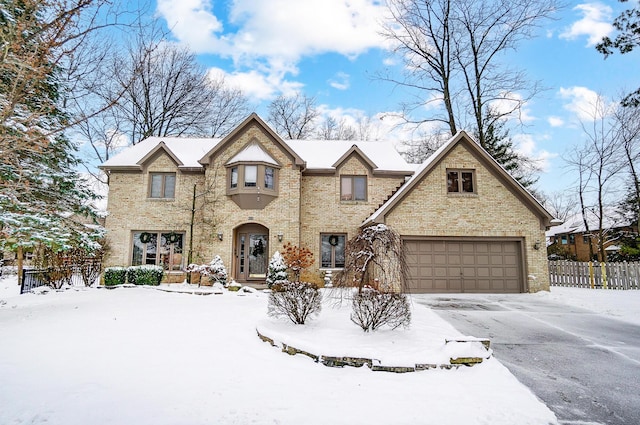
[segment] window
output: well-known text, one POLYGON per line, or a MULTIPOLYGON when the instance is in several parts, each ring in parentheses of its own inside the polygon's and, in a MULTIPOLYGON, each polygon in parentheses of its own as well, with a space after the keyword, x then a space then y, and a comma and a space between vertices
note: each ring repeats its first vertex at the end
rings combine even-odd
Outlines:
POLYGON ((265 167, 265 188, 273 190, 275 186, 274 183, 274 177, 275 171, 273 167, 265 167))
POLYGON ((244 186, 247 187, 256 187, 257 185, 257 166, 255 165, 245 165, 244 168, 244 186))
POLYGON ((447 189, 448 193, 475 193, 474 174, 474 170, 447 170, 447 189))
POLYGON ((230 187, 233 188, 237 188, 238 180, 238 167, 234 167, 232 168, 231 168, 230 187))
POLYGON ((341 201, 367 201, 367 180, 366 176, 341 176, 341 201))
POLYGON ((150 198, 175 198, 175 187, 176 177, 175 173, 150 173, 150 198))
POLYGON ((345 249, 346 235, 342 234, 321 234, 321 268, 344 268, 345 264, 345 249))
POLYGON ((567 240, 567 235, 562 235, 561 238, 561 243, 562 245, 566 245, 568 241, 567 240))
POLYGON ((184 233, 148 231, 150 232, 137 232, 133 234, 132 265, 159 265, 169 271, 183 269, 183 249, 184 233))
POLYGON ((583 235, 583 244, 589 244, 590 242, 590 235, 583 235))
POLYGON ((569 237, 569 244, 575 244, 575 234, 570 234, 569 237))

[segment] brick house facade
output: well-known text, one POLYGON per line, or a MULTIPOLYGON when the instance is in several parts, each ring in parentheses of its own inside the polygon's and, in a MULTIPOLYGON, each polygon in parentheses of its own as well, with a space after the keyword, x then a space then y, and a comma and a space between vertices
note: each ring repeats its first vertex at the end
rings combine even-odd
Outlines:
POLYGON ((385 223, 399 232, 407 243, 412 283, 408 285, 414 292, 533 292, 549 288, 543 234, 552 218, 540 204, 463 132, 455 136, 418 169, 404 161, 390 143, 378 142, 283 140, 254 113, 224 139, 149 138, 113 157, 100 167, 110 175, 106 225, 111 250, 106 265, 161 264, 180 282, 187 262, 204 263, 219 254, 234 280, 250 283, 264 283, 268 259, 287 242, 311 249, 316 263, 310 273, 342 269, 345 244, 365 222, 385 223))

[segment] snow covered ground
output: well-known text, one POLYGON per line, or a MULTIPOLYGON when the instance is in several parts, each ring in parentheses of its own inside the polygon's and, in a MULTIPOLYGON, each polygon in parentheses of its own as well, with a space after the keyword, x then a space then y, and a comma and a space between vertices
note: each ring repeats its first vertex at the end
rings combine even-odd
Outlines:
MULTIPOLYGON (((414 303, 411 329, 364 334, 344 316, 344 327, 335 324, 342 313, 325 306, 323 312, 305 328, 266 318, 266 293, 240 294, 229 292, 207 296, 158 291, 151 288, 86 289, 19 295, 15 276, 0 278, 0 424, 195 424, 466 424, 556 424, 555 415, 493 358, 475 367, 452 370, 433 370, 404 374, 373 372, 365 368, 328 368, 303 356, 289 356, 256 337, 256 325, 286 334, 287 327, 314 349, 327 354, 362 355, 370 352, 372 346, 382 346, 380 355, 386 363, 421 361, 418 357, 429 351, 437 352, 443 338, 460 336, 453 328, 428 309, 414 303), (331 323, 333 334, 329 334, 325 325, 331 323), (317 331, 319 338, 308 337, 317 331)), ((582 306, 626 320, 638 320, 630 313, 640 305, 640 292, 613 292, 553 288, 551 293, 532 294, 582 306)))

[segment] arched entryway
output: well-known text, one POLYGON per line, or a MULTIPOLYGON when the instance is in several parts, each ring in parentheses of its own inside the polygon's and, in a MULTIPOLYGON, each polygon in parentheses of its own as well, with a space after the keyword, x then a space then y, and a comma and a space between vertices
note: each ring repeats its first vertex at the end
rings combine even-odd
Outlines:
POLYGON ((265 281, 268 268, 269 248, 269 229, 259 224, 254 223, 250 223, 239 226, 235 231, 234 246, 234 274, 236 281, 244 283, 262 283, 265 281))

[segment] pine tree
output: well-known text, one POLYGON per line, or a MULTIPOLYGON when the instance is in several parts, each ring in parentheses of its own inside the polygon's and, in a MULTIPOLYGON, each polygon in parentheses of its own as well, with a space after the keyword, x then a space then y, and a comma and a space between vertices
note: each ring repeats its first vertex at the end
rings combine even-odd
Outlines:
MULTIPOLYGON (((485 120, 489 124, 484 131, 484 143, 482 146, 495 160, 525 188, 532 186, 538 179, 531 175, 532 161, 516 152, 509 134, 509 130, 505 128, 505 121, 491 118, 492 113, 489 111, 485 120)), ((475 135, 477 139, 477 131, 475 135)))
POLYGON ((287 268, 284 258, 277 250, 272 257, 269 262, 266 282, 269 288, 271 288, 273 284, 279 281, 285 281, 288 279, 287 268))
POLYGON ((61 131, 68 125, 68 118, 62 109, 60 95, 63 89, 58 77, 65 49, 65 40, 71 40, 81 11, 92 4, 92 0, 78 0, 70 3, 38 0, 0 0, 0 135, 0 247, 9 248, 40 244, 59 249, 80 245, 95 249, 95 241, 100 235, 77 221, 78 216, 94 216, 89 205, 95 196, 82 180, 76 169, 79 163, 76 155, 77 149, 61 131))

